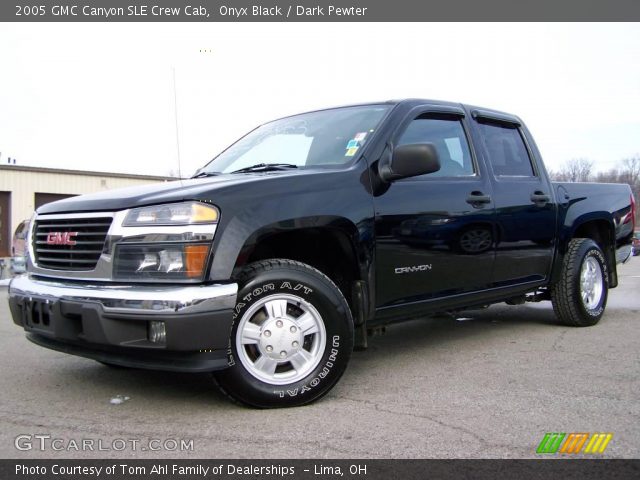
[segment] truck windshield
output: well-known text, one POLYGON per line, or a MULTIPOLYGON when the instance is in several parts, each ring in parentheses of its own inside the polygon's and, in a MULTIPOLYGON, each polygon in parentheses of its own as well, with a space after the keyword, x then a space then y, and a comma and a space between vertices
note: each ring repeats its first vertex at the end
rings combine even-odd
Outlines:
POLYGON ((293 168, 338 167, 347 164, 354 160, 375 130, 390 106, 386 105, 369 105, 367 106, 345 107, 308 113, 285 118, 262 125, 242 138, 218 156, 202 169, 198 175, 221 173, 240 173, 258 171, 287 170, 283 167, 293 168))

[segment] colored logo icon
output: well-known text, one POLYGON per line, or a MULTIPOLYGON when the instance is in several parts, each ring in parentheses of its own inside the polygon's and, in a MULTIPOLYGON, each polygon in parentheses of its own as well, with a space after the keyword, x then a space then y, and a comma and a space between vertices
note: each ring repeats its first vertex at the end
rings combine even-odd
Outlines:
POLYGON ((576 454, 580 453, 587 454, 600 454, 604 453, 613 436, 613 433, 568 433, 546 433, 535 452, 539 454, 554 454, 558 453, 565 454, 576 454))

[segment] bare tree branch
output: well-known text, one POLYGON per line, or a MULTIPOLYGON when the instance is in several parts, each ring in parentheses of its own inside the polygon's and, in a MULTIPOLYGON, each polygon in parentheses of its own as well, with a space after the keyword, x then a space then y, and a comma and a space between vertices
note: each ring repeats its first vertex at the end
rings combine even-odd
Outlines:
POLYGON ((572 159, 566 162, 558 172, 554 171, 550 172, 551 178, 558 181, 575 182, 587 182, 592 181, 592 175, 593 161, 583 158, 576 159, 572 159))

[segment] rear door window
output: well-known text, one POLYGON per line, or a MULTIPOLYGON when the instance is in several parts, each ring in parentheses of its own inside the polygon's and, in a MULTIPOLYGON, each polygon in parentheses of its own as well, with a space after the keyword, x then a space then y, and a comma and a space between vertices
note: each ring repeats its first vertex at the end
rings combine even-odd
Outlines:
POLYGON ((493 172, 497 176, 510 176, 535 177, 535 172, 529 154, 520 131, 516 126, 494 123, 484 123, 478 123, 493 172))

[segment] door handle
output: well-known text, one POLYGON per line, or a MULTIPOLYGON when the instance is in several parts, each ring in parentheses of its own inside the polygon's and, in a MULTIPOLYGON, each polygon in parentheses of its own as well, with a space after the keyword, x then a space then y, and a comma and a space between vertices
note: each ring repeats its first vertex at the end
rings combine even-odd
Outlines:
POLYGON ((541 191, 535 191, 531 196, 530 198, 531 202, 532 202, 540 206, 544 206, 546 204, 550 201, 550 196, 541 191))
POLYGON ((475 208, 481 208, 485 204, 491 203, 491 197, 488 195, 486 195, 479 191, 472 191, 465 201, 470 204, 475 208))

